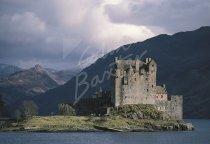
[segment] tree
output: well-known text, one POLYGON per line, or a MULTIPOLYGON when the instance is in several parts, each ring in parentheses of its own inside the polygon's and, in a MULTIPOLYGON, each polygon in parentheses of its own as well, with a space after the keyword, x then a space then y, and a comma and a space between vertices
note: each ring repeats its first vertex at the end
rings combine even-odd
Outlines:
POLYGON ((22 117, 21 111, 18 109, 15 111, 15 116, 18 124, 19 121, 22 117))
POLYGON ((70 116, 76 115, 75 109, 71 106, 67 104, 58 104, 59 113, 62 115, 72 115, 70 116))
POLYGON ((38 114, 38 107, 35 103, 34 101, 30 100, 24 100, 21 107, 21 114, 23 117, 24 118, 29 118, 38 114))

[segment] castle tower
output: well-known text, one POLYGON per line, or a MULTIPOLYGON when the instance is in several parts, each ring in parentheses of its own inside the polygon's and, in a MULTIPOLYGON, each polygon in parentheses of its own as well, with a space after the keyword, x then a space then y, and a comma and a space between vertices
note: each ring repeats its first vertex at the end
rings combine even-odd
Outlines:
POLYGON ((114 88, 112 97, 112 101, 115 105, 116 106, 127 104, 140 104, 138 103, 147 104, 154 104, 155 102, 155 98, 153 94, 155 92, 156 82, 156 75, 157 67, 155 61, 149 58, 144 61, 136 60, 120 60, 117 58, 115 58, 114 76, 113 79, 114 88))

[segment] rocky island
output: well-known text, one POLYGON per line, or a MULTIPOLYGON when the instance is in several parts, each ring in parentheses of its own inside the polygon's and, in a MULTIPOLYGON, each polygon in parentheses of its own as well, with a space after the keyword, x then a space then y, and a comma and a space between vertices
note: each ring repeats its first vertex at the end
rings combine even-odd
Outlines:
POLYGON ((60 113, 66 116, 36 116, 25 119, 20 122, 8 121, 1 121, 1 131, 17 131, 50 132, 56 132, 63 131, 61 132, 74 131, 111 131, 122 132, 126 131, 130 132, 143 131, 167 131, 190 130, 195 130, 191 123, 185 123, 183 120, 183 101, 182 96, 178 95, 172 96, 168 94, 165 85, 161 86, 156 86, 156 79, 157 65, 155 61, 150 58, 146 58, 145 61, 135 60, 119 60, 116 56, 115 60, 115 64, 112 75, 112 91, 103 91, 102 88, 96 93, 95 97, 86 99, 81 99, 78 103, 70 104, 62 104, 58 105, 60 113))
POLYGON ((117 132, 144 132, 167 131, 188 131, 195 130, 191 123, 185 123, 184 121, 168 120, 162 120, 162 115, 163 113, 157 110, 151 105, 126 105, 128 106, 119 107, 117 111, 113 110, 109 116, 50 116, 35 116, 23 121, 18 123, 15 121, 10 120, 5 122, 1 124, 1 131, 16 131, 39 132, 75 132, 79 131, 86 132, 104 131, 117 132))

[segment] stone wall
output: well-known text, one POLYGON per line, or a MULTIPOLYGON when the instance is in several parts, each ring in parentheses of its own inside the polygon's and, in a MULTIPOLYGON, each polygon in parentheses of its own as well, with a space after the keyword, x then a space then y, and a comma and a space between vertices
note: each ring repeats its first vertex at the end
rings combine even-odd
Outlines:
POLYGON ((157 109, 163 111, 164 113, 164 119, 169 120, 182 120, 183 116, 183 97, 181 96, 171 96, 171 99, 167 100, 169 101, 156 100, 156 104, 155 104, 157 109))

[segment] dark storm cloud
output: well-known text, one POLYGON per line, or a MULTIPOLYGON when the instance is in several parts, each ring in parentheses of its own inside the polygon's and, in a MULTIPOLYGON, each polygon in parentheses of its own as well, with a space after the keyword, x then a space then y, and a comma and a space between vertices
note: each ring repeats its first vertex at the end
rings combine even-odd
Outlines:
POLYGON ((111 5, 107 6, 106 11, 109 15, 112 21, 122 23, 122 22, 126 23, 130 23, 138 25, 142 25, 151 26, 162 29, 167 33, 174 33, 180 31, 192 30, 197 28, 201 26, 210 25, 210 18, 208 15, 210 12, 210 0, 203 0, 199 1, 195 0, 155 0, 141 1, 130 0, 127 4, 123 3, 120 5, 111 5))

